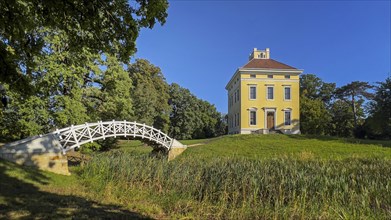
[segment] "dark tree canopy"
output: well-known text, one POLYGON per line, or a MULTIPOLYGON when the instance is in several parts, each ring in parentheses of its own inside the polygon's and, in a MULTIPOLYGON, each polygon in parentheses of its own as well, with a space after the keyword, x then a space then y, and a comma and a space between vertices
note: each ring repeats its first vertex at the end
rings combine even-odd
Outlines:
POLYGON ((336 97, 350 104, 351 105, 354 121, 354 126, 356 129, 358 124, 357 120, 358 116, 357 106, 358 108, 357 103, 359 103, 359 104, 363 102, 364 98, 369 99, 373 97, 373 96, 368 90, 374 87, 367 82, 355 81, 352 82, 342 87, 341 87, 336 90, 336 97))
POLYGON ((391 139, 391 77, 389 77, 383 82, 378 82, 375 88, 375 92, 374 97, 372 101, 369 106, 369 112, 370 114, 365 124, 368 131, 368 135, 372 138, 386 138, 391 139))
POLYGON ((136 52, 135 41, 142 27, 152 28, 156 22, 163 24, 167 16, 168 0, 135 0, 131 1, 121 0, 60 0, 56 1, 50 0, 2 0, 0 4, 0 61, 1 81, 13 82, 20 79, 22 75, 29 75, 34 65, 34 58, 47 48, 43 38, 49 34, 64 33, 67 37, 63 39, 67 46, 64 50, 75 51, 80 51, 87 48, 93 53, 115 53, 123 62, 128 63, 130 56, 136 52))

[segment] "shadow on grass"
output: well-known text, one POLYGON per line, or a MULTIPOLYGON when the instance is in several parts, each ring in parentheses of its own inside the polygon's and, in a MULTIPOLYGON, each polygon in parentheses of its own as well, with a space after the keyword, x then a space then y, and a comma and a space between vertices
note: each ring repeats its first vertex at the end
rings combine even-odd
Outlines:
POLYGON ((83 198, 71 195, 60 195, 39 190, 39 188, 28 182, 35 182, 41 184, 47 184, 49 180, 38 170, 27 168, 29 174, 22 176, 26 181, 13 177, 7 174, 7 170, 22 169, 18 166, 0 159, 0 219, 57 219, 61 218, 84 219, 152 219, 137 213, 122 209, 118 206, 101 204, 97 202, 87 200, 83 198))
POLYGON ((307 140, 314 139, 321 141, 337 141, 343 143, 361 144, 368 145, 373 144, 371 145, 376 145, 384 147, 391 147, 391 140, 376 140, 364 139, 346 138, 330 136, 320 135, 286 135, 289 137, 293 139, 303 140, 307 140))

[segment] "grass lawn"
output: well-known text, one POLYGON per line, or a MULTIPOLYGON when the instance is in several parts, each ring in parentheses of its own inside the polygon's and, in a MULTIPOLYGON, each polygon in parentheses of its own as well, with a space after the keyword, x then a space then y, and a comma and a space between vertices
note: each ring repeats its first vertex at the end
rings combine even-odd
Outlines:
POLYGON ((184 157, 192 157, 196 156, 209 157, 239 157, 253 159, 268 159, 282 157, 316 159, 329 159, 336 160, 348 158, 368 158, 377 157, 391 159, 391 141, 379 141, 348 139, 329 137, 310 136, 298 135, 286 135, 272 134, 270 135, 232 135, 219 139, 213 140, 201 147, 190 148, 184 153, 184 157))
POLYGON ((234 135, 215 139, 185 140, 180 142, 187 145, 201 144, 190 148, 172 162, 148 157, 151 148, 138 141, 119 141, 119 148, 109 152, 96 154, 84 167, 72 167, 73 176, 62 176, 19 166, 0 159, 0 219, 33 218, 115 218, 200 219, 311 219, 317 218, 328 219, 387 219, 391 214, 391 141, 374 141, 298 135, 234 135))

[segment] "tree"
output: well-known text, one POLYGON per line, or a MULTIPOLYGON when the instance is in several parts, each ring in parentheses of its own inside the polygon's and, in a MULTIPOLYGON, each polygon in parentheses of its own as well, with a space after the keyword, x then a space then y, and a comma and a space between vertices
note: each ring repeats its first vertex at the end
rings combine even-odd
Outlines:
POLYGON ((330 127, 331 117, 329 109, 330 109, 331 101, 333 97, 335 89, 335 83, 327 83, 323 82, 320 78, 312 74, 306 74, 300 76, 300 123, 301 131, 306 134, 330 135, 331 132, 330 127))
POLYGON ((326 105, 330 104, 331 101, 334 95, 336 87, 336 83, 329 83, 323 82, 320 78, 313 74, 305 74, 300 76, 300 94, 310 99, 319 99, 325 103, 326 105))
POLYGON ((331 116, 331 124, 330 122, 331 128, 331 132, 330 134, 334 136, 347 137, 353 137, 354 123, 352 111, 352 110, 349 103, 346 102, 341 100, 336 100, 332 105, 330 110, 331 116))
POLYGON ((131 90, 133 102, 133 108, 135 119, 139 122, 148 124, 160 129, 164 132, 168 132, 170 110, 171 110, 169 103, 168 105, 169 97, 169 87, 161 70, 146 60, 142 59, 137 59, 135 63, 129 65, 128 70, 130 78, 134 81, 131 90))
POLYGON ((341 87, 336 90, 336 96, 347 103, 351 106, 354 122, 354 128, 357 129, 358 123, 358 112, 359 112, 358 108, 362 108, 361 107, 362 102, 363 104, 364 98, 369 99, 372 97, 372 94, 366 90, 373 88, 368 82, 354 81, 342 87, 341 87))
POLYGON ((191 139, 194 132, 195 128, 200 125, 196 125, 201 121, 197 120, 196 113, 193 107, 196 106, 196 101, 195 97, 191 94, 189 90, 181 87, 177 84, 174 83, 170 85, 170 103, 172 110, 170 116, 170 122, 169 135, 177 139, 191 139))
POLYGON ((94 74, 90 73, 90 79, 93 84, 85 88, 84 102, 91 116, 93 121, 100 120, 104 121, 111 120, 134 120, 133 107, 132 105, 133 101, 131 97, 131 91, 132 81, 123 66, 123 63, 119 61, 115 55, 105 54, 105 58, 101 61, 100 66, 105 66, 106 70, 102 71, 98 71, 94 74))
POLYGON ((226 127, 225 118, 216 110, 215 106, 206 101, 199 99, 195 96, 187 89, 181 87, 177 84, 174 83, 170 85, 170 102, 172 109, 170 117, 170 126, 169 135, 175 138, 180 139, 205 138, 215 137, 216 136, 226 134, 226 127))
POLYGON ((152 28, 156 22, 164 24, 167 16, 168 1, 164 0, 149 1, 145 0, 126 1, 118 0, 101 0, 79 1, 74 0, 64 1, 40 0, 22 0, 14 1, 6 0, 0 2, 0 76, 0 80, 10 83, 21 82, 30 82, 32 73, 36 65, 35 59, 46 47, 44 38, 48 35, 59 33, 64 33, 68 37, 63 40, 66 45, 66 50, 77 53, 87 48, 94 54, 107 53, 113 53, 113 46, 119 49, 115 51, 119 59, 125 63, 129 62, 129 57, 136 51, 135 42, 141 28, 152 28))
POLYGON ((375 88, 375 92, 374 97, 372 101, 369 106, 369 112, 370 114, 366 121, 366 126, 368 130, 369 135, 373 138, 379 137, 391 139, 391 77, 389 77, 383 82, 378 82, 375 88))
MULTIPOLYGON (((99 74, 100 70, 96 61, 100 58, 99 54, 95 54, 86 48, 78 52, 67 50, 67 35, 61 31, 57 33, 45 36, 44 40, 47 47, 37 57, 35 62, 38 64, 32 71, 31 76, 32 82, 35 86, 34 92, 33 96, 39 97, 47 102, 46 108, 50 113, 51 128, 59 128, 82 123, 90 120, 91 112, 87 111, 85 104, 85 92, 89 79, 86 78, 86 75, 94 75, 99 74)), ((30 95, 23 94, 26 98, 30 95)))
POLYGON ((330 135, 331 128, 330 125, 331 120, 331 116, 323 101, 319 99, 311 99, 303 95, 300 98, 300 112, 301 116, 300 129, 302 133, 307 134, 330 135))

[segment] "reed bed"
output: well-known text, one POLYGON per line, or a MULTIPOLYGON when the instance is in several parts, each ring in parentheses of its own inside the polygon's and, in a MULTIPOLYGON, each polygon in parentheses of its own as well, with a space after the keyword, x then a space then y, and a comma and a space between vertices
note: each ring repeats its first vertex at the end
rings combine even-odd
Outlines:
POLYGON ((132 206, 148 214, 173 218, 216 219, 359 219, 391 219, 391 160, 383 158, 350 158, 339 160, 321 160, 310 157, 292 158, 285 156, 260 160, 232 157, 218 157, 206 159, 200 156, 182 157, 170 162, 119 150, 96 155, 80 172, 83 184, 90 188, 96 195, 118 201, 126 205, 130 201, 139 201, 139 206, 132 206))

